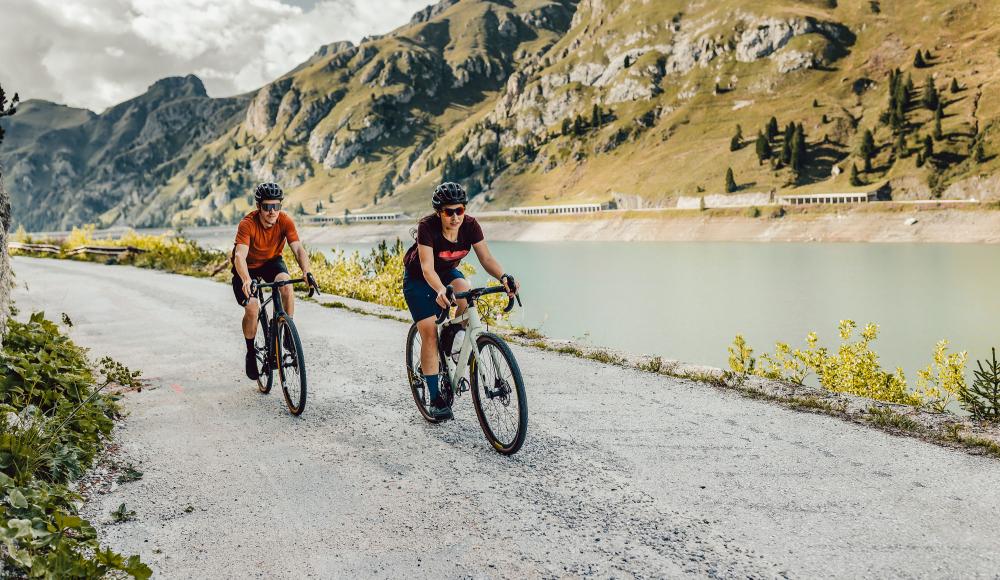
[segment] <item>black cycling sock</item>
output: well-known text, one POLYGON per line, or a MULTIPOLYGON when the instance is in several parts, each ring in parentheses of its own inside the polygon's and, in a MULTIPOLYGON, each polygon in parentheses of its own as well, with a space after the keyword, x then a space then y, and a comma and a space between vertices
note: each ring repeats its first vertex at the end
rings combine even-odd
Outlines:
POLYGON ((250 338, 251 339, 245 339, 248 353, 254 350, 254 339, 250 338))
POLYGON ((439 397, 439 375, 423 375, 428 388, 429 402, 430 402, 439 397))

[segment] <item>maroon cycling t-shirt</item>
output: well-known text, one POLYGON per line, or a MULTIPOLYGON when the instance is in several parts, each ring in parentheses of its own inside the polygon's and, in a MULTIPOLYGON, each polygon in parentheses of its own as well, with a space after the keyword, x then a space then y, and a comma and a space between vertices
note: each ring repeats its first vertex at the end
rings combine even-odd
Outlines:
POLYGON ((456 241, 452 242, 444 237, 440 218, 436 213, 423 218, 418 222, 416 238, 416 242, 407 251, 404 257, 404 264, 409 278, 416 279, 424 279, 417 249, 418 245, 425 245, 432 248, 434 256, 434 270, 439 273, 448 271, 458 266, 462 259, 468 255, 473 245, 485 239, 479 223, 472 217, 467 214, 459 228, 456 241))

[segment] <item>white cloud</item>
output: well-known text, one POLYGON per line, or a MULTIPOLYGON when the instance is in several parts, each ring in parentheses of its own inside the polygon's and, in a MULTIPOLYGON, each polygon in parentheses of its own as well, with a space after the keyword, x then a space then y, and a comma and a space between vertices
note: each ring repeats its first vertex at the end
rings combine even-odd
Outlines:
POLYGON ((20 8, 6 12, 0 22, 0 53, 6 56, 0 80, 7 90, 21 92, 22 99, 43 98, 99 110, 139 94, 161 77, 194 73, 202 77, 211 96, 226 96, 252 90, 294 68, 322 45, 339 40, 357 41, 365 35, 385 33, 408 21, 411 14, 433 0, 324 0, 317 2, 303 0, 26 0, 20 8))

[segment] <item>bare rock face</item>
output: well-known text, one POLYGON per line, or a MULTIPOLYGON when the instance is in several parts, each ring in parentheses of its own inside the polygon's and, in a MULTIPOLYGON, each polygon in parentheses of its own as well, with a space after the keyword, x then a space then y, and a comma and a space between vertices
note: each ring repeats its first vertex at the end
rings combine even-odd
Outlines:
POLYGON ((790 50, 784 50, 777 53, 771 58, 776 62, 779 73, 785 74, 799 70, 813 68, 816 63, 815 55, 809 52, 790 50))
MULTIPOLYGON (((258 138, 262 138, 268 134, 274 126, 279 108, 282 104, 288 87, 288 82, 276 82, 268 85, 259 90, 247 109, 244 126, 248 133, 258 138)), ((291 103, 285 103, 286 108, 290 107, 291 103)), ((299 107, 296 102, 295 108, 299 107)))
POLYGON ((442 0, 439 2, 428 6, 414 14, 411 19, 411 24, 417 24, 426 22, 458 3, 458 0, 442 0))
MULTIPOLYGON (((854 43, 854 34, 843 25, 831 22, 821 22, 811 18, 799 18, 784 20, 776 18, 764 18, 751 21, 737 41, 735 51, 737 60, 741 62, 752 62, 770 56, 784 47, 794 37, 813 33, 820 34, 837 43, 844 44, 854 43)), ((797 62, 805 62, 800 55, 797 62)))

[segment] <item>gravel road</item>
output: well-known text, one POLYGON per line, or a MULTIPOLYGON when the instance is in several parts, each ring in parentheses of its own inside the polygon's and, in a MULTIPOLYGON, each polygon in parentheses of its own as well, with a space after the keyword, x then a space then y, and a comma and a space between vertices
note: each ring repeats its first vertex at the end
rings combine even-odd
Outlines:
POLYGON ((402 367, 405 324, 299 302, 296 323, 303 338, 310 379, 309 405, 300 419, 287 414, 278 388, 264 396, 244 376, 240 312, 227 285, 140 269, 20 257, 13 260, 17 281, 14 297, 23 314, 43 308, 54 319, 65 311, 75 324, 71 335, 97 357, 106 354, 143 371, 152 386, 125 399, 130 415, 118 435, 127 456, 138 463, 145 477, 96 497, 84 508, 105 541, 124 553, 139 553, 163 578, 324 577, 555 577, 591 575, 601 577, 997 577, 1000 566, 1000 463, 816 415, 792 411, 699 384, 515 346, 525 378, 530 408, 528 440, 512 459, 498 455, 484 441, 468 396, 456 400, 456 420, 437 426, 424 423, 413 406, 402 367), (138 513, 135 521, 111 526, 109 513, 123 501, 138 513))

